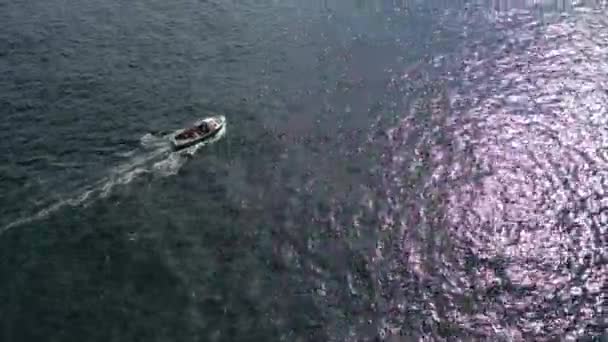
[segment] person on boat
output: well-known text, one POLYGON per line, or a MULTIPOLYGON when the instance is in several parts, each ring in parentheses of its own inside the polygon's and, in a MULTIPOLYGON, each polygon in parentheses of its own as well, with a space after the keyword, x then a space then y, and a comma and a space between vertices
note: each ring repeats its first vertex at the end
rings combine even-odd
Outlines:
POLYGON ((210 128, 207 122, 202 122, 198 127, 199 132, 203 134, 205 134, 209 132, 210 130, 210 128))

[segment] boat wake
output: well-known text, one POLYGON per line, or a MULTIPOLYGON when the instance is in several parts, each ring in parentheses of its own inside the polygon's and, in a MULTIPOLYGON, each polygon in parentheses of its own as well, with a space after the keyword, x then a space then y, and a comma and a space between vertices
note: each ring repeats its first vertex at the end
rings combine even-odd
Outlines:
POLYGON ((99 199, 108 197, 117 186, 126 185, 144 174, 160 177, 166 177, 176 175, 184 164, 202 148, 218 141, 226 134, 225 126, 213 138, 179 151, 174 151, 168 138, 169 134, 159 135, 148 133, 140 138, 140 146, 133 150, 121 154, 125 161, 107 171, 104 177, 73 192, 68 194, 30 215, 26 215, 7 224, 0 228, 0 235, 13 228, 43 219, 64 207, 69 206, 74 207, 78 206, 87 207, 99 199))

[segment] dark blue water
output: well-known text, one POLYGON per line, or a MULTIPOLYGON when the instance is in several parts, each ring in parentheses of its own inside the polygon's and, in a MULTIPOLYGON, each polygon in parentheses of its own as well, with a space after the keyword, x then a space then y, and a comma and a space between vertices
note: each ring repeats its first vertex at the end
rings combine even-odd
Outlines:
POLYGON ((0 1, 0 257, 0 341, 423 341, 466 340, 509 341, 597 341, 607 338, 606 294, 608 290, 608 16, 601 1, 320 1, 91 1, 0 1), (213 112, 228 117, 226 135, 187 158, 172 153, 165 142, 148 133, 176 129, 213 112))

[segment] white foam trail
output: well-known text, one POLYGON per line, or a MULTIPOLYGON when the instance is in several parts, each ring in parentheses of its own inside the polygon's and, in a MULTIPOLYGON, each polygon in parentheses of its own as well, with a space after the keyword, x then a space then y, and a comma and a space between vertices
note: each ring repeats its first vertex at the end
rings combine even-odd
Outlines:
POLYGON ((151 148, 166 145, 167 141, 167 136, 162 136, 156 135, 149 133, 146 134, 140 138, 140 145, 143 147, 151 148))
POLYGON ((166 137, 162 137, 146 134, 140 140, 141 146, 149 150, 145 151, 138 149, 121 154, 131 159, 116 166, 109 170, 107 176, 96 182, 84 187, 77 191, 77 195, 69 196, 52 204, 32 215, 20 218, 0 228, 0 235, 13 228, 45 218, 51 214, 66 206, 88 206, 96 200, 108 197, 116 186, 129 184, 140 175, 150 173, 163 177, 175 175, 186 162, 188 158, 193 156, 203 147, 214 143, 221 139, 226 133, 225 125, 214 137, 204 142, 177 152, 173 151, 166 137))

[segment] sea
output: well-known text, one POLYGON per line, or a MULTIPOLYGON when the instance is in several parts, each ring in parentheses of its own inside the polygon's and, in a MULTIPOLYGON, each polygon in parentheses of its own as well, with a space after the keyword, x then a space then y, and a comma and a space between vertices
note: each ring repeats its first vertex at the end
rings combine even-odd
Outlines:
POLYGON ((108 342, 283 341, 287 342, 464 341, 608 341, 608 1, 531 0, 0 0, 0 342, 108 342), (228 123, 219 138, 197 146, 187 155, 175 153, 163 132, 171 132, 210 115, 224 115, 228 123))

